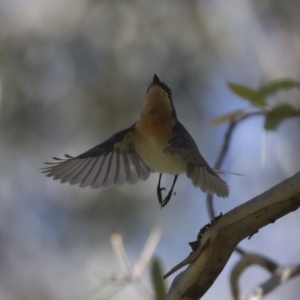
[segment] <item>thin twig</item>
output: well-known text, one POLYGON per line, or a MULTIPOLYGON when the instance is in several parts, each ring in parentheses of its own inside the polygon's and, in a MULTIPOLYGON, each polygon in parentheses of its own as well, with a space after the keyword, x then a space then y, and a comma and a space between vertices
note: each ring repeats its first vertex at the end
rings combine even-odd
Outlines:
POLYGON ((119 279, 119 281, 123 285, 113 293, 116 294, 120 292, 126 285, 126 283, 130 283, 134 284, 137 289, 142 293, 145 299, 153 299, 151 292, 148 290, 141 280, 142 273, 148 265, 153 256, 155 250, 159 241, 161 234, 161 230, 158 226, 152 229, 140 255, 136 263, 131 268, 124 246, 122 236, 119 234, 113 234, 111 237, 111 243, 117 260, 122 270, 124 271, 125 275, 124 277, 119 279))
POLYGON ((263 297, 272 291, 276 288, 285 283, 289 280, 297 276, 300 276, 300 265, 295 265, 297 266, 280 267, 274 272, 272 277, 262 284, 251 293, 246 299, 249 300, 262 300, 263 297))
MULTIPOLYGON (((219 154, 213 169, 220 170, 223 164, 224 160, 225 161, 227 154, 228 156, 229 149, 234 131, 236 129, 237 125, 241 123, 241 122, 253 117, 258 116, 263 116, 267 113, 263 111, 254 111, 256 112, 251 112, 240 115, 239 116, 234 118, 230 121, 224 137, 223 143, 219 154)), ((209 217, 211 221, 215 219, 216 215, 213 202, 214 197, 210 194, 207 194, 206 200, 209 217)))
POLYGON ((132 269, 132 274, 133 278, 138 278, 140 277, 142 273, 148 265, 153 256, 155 250, 160 239, 162 232, 159 226, 155 227, 151 231, 142 251, 138 260, 135 264, 132 269))
POLYGON ((131 270, 131 267, 128 261, 128 259, 124 248, 123 239, 121 235, 117 233, 111 235, 111 244, 115 254, 116 259, 118 262, 121 268, 127 274, 129 274, 131 270))
POLYGON ((240 298, 240 294, 239 281, 241 277, 242 274, 251 266, 256 265, 260 266, 268 271, 272 274, 274 273, 279 266, 276 262, 272 260, 265 256, 260 255, 255 253, 247 253, 238 261, 234 267, 231 272, 230 279, 231 292, 235 300, 239 300, 240 298))

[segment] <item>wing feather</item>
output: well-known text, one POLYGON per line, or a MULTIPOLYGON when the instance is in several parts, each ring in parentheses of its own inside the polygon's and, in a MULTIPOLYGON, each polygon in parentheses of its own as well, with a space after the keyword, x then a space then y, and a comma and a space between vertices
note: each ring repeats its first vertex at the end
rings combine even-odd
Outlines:
POLYGON ((100 157, 96 158, 93 158, 93 164, 85 175, 86 176, 82 176, 81 180, 79 180, 80 184, 80 187, 85 187, 91 185, 98 172, 99 169, 101 169, 101 166, 104 158, 106 157, 100 157))
POLYGON ((68 182, 72 185, 76 185, 75 184, 81 183, 82 179, 89 173, 92 168, 94 163, 94 159, 93 158, 90 158, 86 159, 86 164, 84 164, 81 168, 76 170, 76 172, 70 174, 66 179, 68 179, 64 182, 68 182))
POLYGON ((199 187, 205 192, 217 195, 223 197, 227 197, 229 193, 229 190, 227 185, 209 165, 200 153, 197 146, 195 142, 191 136, 181 123, 177 121, 177 122, 173 129, 173 134, 170 140, 166 151, 182 158, 187 162, 187 166, 186 173, 188 177, 193 181, 194 186, 199 187))
POLYGON ((48 165, 41 170, 46 176, 51 177, 55 180, 59 180, 63 183, 68 182, 71 184, 78 184, 82 187, 91 186, 92 188, 105 187, 127 183, 131 184, 135 183, 139 180, 146 180, 152 171, 141 159, 135 149, 132 138, 135 124, 130 127, 117 133, 107 140, 93 148, 75 157, 67 155, 65 159, 55 158, 56 162, 46 163, 48 165))

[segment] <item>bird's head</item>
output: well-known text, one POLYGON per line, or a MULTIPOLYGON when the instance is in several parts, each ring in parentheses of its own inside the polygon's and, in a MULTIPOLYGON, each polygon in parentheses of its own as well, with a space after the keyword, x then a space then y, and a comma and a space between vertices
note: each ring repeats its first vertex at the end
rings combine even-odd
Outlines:
POLYGON ((176 113, 173 105, 172 98, 172 92, 170 88, 163 82, 162 82, 156 74, 154 74, 152 81, 147 91, 146 100, 145 105, 143 111, 147 110, 149 112, 153 112, 163 114, 172 114, 172 116, 176 117, 176 113))

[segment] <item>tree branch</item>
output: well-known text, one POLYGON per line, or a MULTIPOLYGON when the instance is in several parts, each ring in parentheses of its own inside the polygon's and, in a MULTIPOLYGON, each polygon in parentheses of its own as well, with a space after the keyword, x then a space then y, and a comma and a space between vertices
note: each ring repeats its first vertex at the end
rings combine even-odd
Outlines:
POLYGON ((274 272, 273 276, 254 290, 248 298, 245 299, 249 300, 260 300, 266 295, 272 291, 276 288, 285 283, 289 280, 297 276, 300 276, 300 265, 295 265, 297 266, 283 267, 279 268, 274 272))
MULTIPOLYGON (((229 151, 229 149, 233 134, 238 125, 242 122, 251 118, 258 116, 262 116, 266 113, 263 111, 254 111, 256 112, 251 112, 244 114, 240 112, 236 112, 236 113, 232 115, 232 118, 229 123, 226 131, 224 137, 223 143, 219 153, 218 157, 214 166, 215 169, 218 170, 220 169, 229 151)), ((216 216, 215 212, 213 199, 214 199, 213 195, 209 194, 207 194, 206 199, 207 209, 209 214, 210 220, 213 220, 216 216)))
POLYGON ((217 222, 202 235, 201 244, 186 260, 188 268, 177 276, 174 280, 166 298, 168 300, 195 300, 203 296, 213 283, 224 267, 238 243, 247 236, 251 236, 261 228, 269 224, 274 222, 279 218, 297 209, 300 205, 300 172, 245 203, 235 208, 221 217, 217 222))
POLYGON ((285 266, 283 267, 279 265, 274 261, 265 256, 260 255, 255 253, 248 253, 243 256, 241 260, 236 264, 231 273, 230 284, 231 282, 231 291, 234 299, 237 300, 243 299, 252 300, 260 300, 266 295, 293 278, 300 275, 300 265, 290 266, 285 266), (255 265, 262 267, 270 273, 270 277, 265 282, 261 284, 250 293, 247 297, 242 294, 239 287, 239 282, 242 274, 250 267, 255 265))
POLYGON ((260 255, 255 253, 248 253, 244 255, 243 255, 241 259, 237 262, 233 269, 231 273, 230 280, 231 291, 234 299, 237 300, 241 299, 241 294, 239 286, 239 283, 241 276, 249 267, 254 265, 259 266, 270 272, 272 274, 274 274, 279 267, 279 266, 276 262, 265 256, 260 255))

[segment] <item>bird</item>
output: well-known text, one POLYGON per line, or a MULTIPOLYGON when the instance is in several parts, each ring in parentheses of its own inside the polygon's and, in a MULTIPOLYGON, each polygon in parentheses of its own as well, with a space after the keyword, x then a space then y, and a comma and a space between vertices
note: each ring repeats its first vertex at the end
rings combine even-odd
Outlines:
POLYGON ((227 183, 219 177, 219 172, 210 167, 201 154, 193 138, 178 119, 173 102, 172 92, 168 85, 160 80, 158 76, 154 74, 152 81, 148 87, 144 103, 138 120, 129 127, 118 132, 100 144, 77 156, 73 156, 66 154, 64 158, 53 157, 54 161, 45 163, 42 171, 45 175, 61 182, 73 185, 77 184, 81 187, 88 187, 95 188, 117 186, 127 183, 133 184, 140 180, 147 180, 152 172, 160 173, 156 190, 159 204, 163 208, 175 193, 173 192, 178 176, 183 173, 191 180, 194 186, 200 188, 203 192, 225 198, 229 196, 229 189, 227 183), (164 187, 161 187, 161 180, 163 173, 174 175, 172 186, 164 198, 163 196, 164 187))

